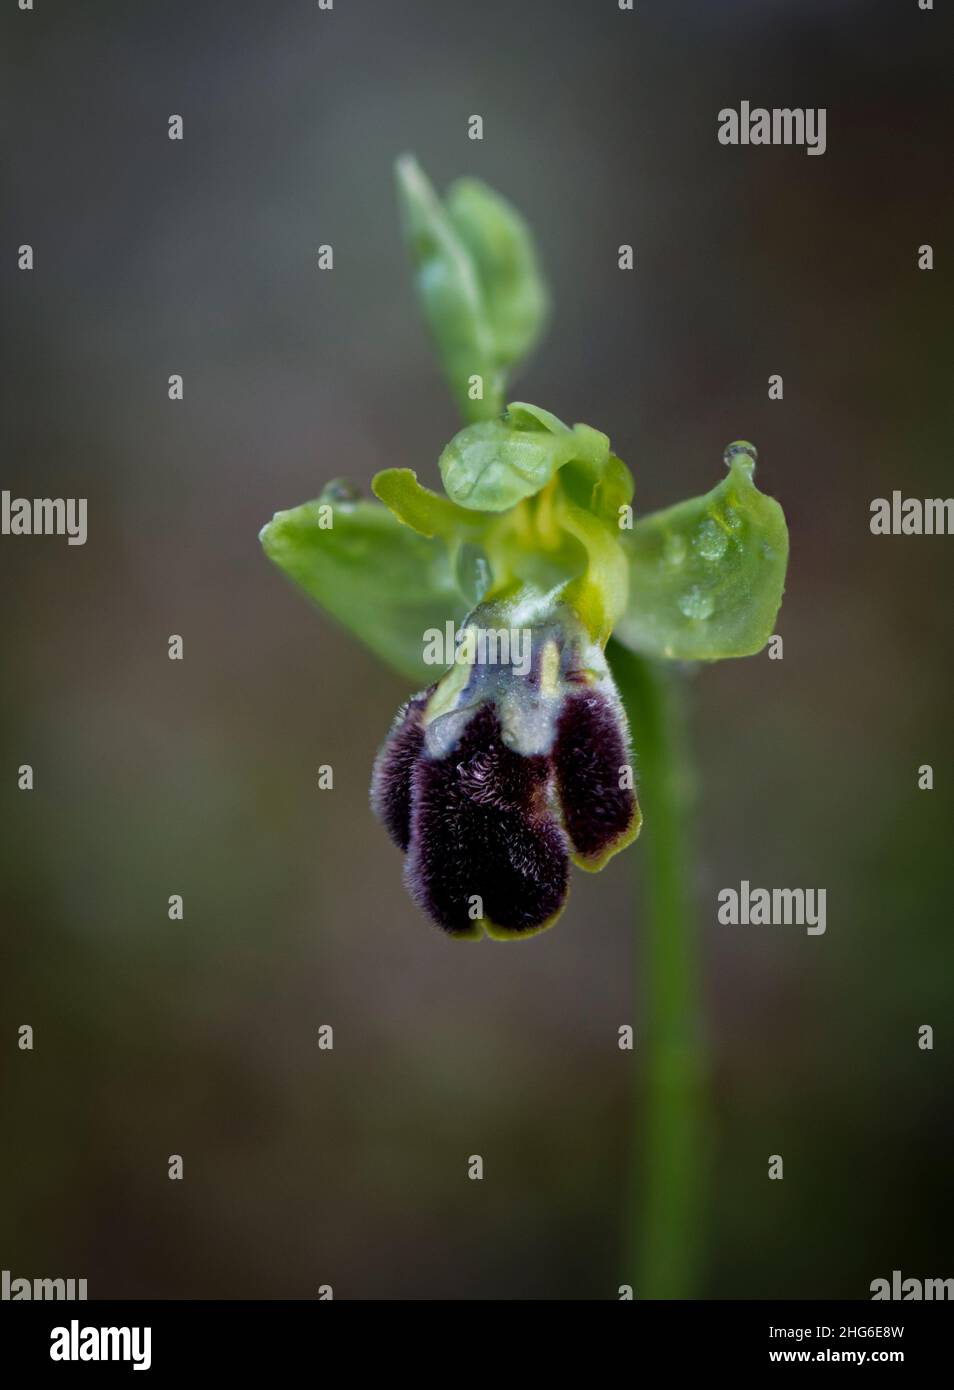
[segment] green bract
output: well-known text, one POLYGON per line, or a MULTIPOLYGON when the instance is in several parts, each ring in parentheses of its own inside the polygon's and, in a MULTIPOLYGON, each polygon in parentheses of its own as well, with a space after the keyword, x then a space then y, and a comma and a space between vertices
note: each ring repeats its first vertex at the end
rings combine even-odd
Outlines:
POLYGON ((418 297, 435 340, 441 362, 463 418, 472 421, 494 418, 502 409, 508 371, 532 348, 542 329, 547 313, 547 296, 530 233, 522 217, 499 195, 475 179, 462 180, 453 185, 443 205, 413 157, 405 156, 396 165, 401 216, 414 270, 418 297))
POLYGON ((539 338, 548 313, 548 298, 530 231, 522 216, 502 197, 479 180, 459 179, 449 188, 445 202, 449 218, 460 240, 472 258, 494 341, 495 356, 501 367, 511 368, 530 352, 539 338))

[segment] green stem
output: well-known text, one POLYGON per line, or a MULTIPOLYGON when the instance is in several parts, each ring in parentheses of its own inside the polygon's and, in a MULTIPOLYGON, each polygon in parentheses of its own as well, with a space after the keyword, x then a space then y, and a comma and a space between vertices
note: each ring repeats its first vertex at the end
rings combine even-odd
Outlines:
POLYGON ((631 723, 645 826, 639 845, 649 866, 648 922, 637 925, 644 948, 645 1031, 636 1048, 644 1063, 636 1104, 637 1141, 643 1162, 631 1165, 630 1272, 636 1298, 684 1299, 695 1295, 703 1235, 704 1060, 698 940, 693 910, 694 868, 688 822, 691 785, 681 677, 670 668, 641 658, 614 644, 612 662, 631 723))

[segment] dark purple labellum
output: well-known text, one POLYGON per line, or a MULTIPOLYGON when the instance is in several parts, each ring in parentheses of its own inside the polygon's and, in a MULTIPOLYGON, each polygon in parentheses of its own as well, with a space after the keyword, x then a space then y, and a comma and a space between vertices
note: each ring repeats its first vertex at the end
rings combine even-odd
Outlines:
POLYGON ((568 890, 568 857, 565 837, 547 805, 548 760, 542 756, 524 757, 503 745, 499 720, 492 706, 484 706, 473 716, 457 748, 443 758, 419 761, 414 770, 412 834, 405 878, 414 899, 448 932, 474 935, 482 920, 503 933, 525 933, 541 929, 559 914, 568 890))
POLYGON ((636 799, 632 786, 632 771, 621 720, 608 699, 597 690, 588 689, 569 696, 559 717, 553 759, 565 826, 582 867, 599 869, 634 829, 637 813, 636 799))
POLYGON ((375 766, 372 779, 371 796, 372 809, 400 849, 406 853, 410 841, 411 807, 411 785, 414 766, 423 749, 424 741, 422 714, 427 702, 429 690, 407 702, 400 710, 375 766))
POLYGON ((371 795, 372 807, 407 858, 405 880, 413 898, 441 928, 457 937, 491 936, 508 938, 532 935, 555 922, 567 900, 570 859, 589 871, 597 869, 638 834, 640 819, 633 783, 625 717, 601 648, 585 638, 571 614, 557 608, 532 633, 532 662, 513 667, 486 661, 453 665, 442 680, 404 705, 375 764, 371 795))

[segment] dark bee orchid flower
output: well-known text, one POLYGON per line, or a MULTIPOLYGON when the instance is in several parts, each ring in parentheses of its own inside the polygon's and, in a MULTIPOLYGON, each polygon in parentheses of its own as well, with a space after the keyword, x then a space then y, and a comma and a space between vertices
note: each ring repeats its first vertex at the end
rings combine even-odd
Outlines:
MULTIPOLYGON (((599 644, 590 641, 572 612, 557 608, 549 621, 523 631, 529 651, 519 665, 481 660, 480 635, 507 636, 509 630, 493 628, 494 614, 477 611, 462 634, 462 657, 442 679, 404 705, 376 762, 372 783, 372 806, 407 859, 405 879, 412 896, 437 924, 455 936, 527 937, 555 923, 567 901, 570 861, 594 871, 638 835, 640 815, 634 790, 625 715, 599 644)), ((495 640, 483 655, 498 655, 501 644, 495 640)))
POLYGON ((705 661, 756 653, 771 635, 783 588, 789 542, 781 508, 754 486, 755 448, 740 440, 724 453, 729 472, 711 492, 634 521, 632 476, 602 433, 523 402, 503 407, 508 374, 538 339, 549 299, 526 222, 505 200, 477 180, 459 180, 441 201, 413 159, 397 164, 401 209, 418 291, 446 376, 467 423, 438 459, 445 493, 429 491, 409 468, 388 468, 373 478, 374 503, 340 481, 328 484, 318 500, 276 515, 260 536, 273 561, 410 683, 422 684, 435 668, 423 648, 428 633, 446 625, 463 635, 460 651, 445 652, 446 674, 404 705, 374 767, 371 805, 406 856, 406 882, 415 901, 451 936, 521 938, 553 924, 566 903, 571 862, 594 871, 637 836, 640 827, 625 715, 604 653, 609 637, 650 659, 705 661), (480 646, 481 633, 526 634, 520 661, 480 646))

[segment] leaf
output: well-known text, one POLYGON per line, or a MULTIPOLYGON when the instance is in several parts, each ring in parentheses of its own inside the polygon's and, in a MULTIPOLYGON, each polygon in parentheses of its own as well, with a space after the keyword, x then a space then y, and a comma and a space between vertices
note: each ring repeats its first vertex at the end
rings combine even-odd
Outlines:
POLYGON ((328 489, 320 499, 277 514, 259 535, 266 554, 286 575, 372 651, 418 687, 433 681, 436 669, 422 661, 424 632, 451 620, 460 626, 469 607, 454 583, 447 550, 441 541, 428 539, 401 523, 387 508, 370 501, 329 501, 328 489))
POLYGON ((510 368, 526 356, 538 340, 548 316, 549 298, 539 265, 532 235, 524 217, 504 198, 478 179, 462 178, 449 188, 446 200, 447 213, 458 235, 473 259, 494 338, 497 361, 501 367, 510 368))
POLYGON ((499 414, 503 404, 503 388, 495 340, 474 261, 425 175, 413 157, 405 156, 396 163, 396 177, 404 231, 412 261, 417 295, 437 345, 439 357, 462 415, 468 420, 489 419, 499 414), (481 378, 483 399, 471 400, 471 380, 475 375, 481 378))
POLYGON ((629 562, 629 594, 626 612, 614 628, 614 636, 631 649, 654 656, 685 660, 712 660, 749 655, 759 651, 771 636, 784 589, 789 543, 783 510, 775 500, 759 492, 754 483, 751 446, 736 446, 728 474, 711 492, 642 518, 631 531, 620 534, 629 562))

